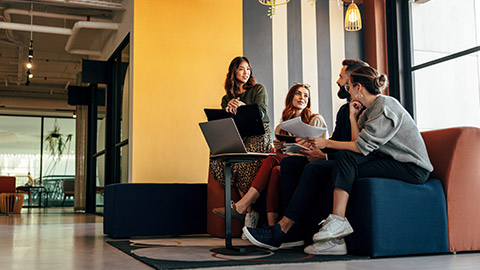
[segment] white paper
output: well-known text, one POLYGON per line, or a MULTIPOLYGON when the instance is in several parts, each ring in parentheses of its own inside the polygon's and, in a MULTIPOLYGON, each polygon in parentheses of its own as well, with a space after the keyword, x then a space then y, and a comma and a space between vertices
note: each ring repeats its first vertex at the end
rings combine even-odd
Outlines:
POLYGON ((285 154, 289 154, 294 153, 303 155, 304 154, 297 149, 308 150, 312 150, 308 148, 299 144, 295 143, 284 143, 283 146, 282 150, 285 154))
POLYGON ((301 120, 301 117, 297 117, 292 119, 281 122, 280 125, 281 129, 282 129, 295 135, 303 139, 305 139, 308 137, 322 137, 326 131, 326 128, 312 126, 305 123, 301 120))

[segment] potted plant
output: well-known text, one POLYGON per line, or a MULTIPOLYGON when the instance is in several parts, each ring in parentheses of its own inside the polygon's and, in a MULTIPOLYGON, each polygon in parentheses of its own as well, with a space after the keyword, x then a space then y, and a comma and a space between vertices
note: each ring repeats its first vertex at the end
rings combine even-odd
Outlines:
POLYGON ((53 130, 48 133, 45 139, 45 142, 47 142, 47 148, 51 155, 56 159, 60 159, 60 158, 64 151, 66 146, 70 143, 73 135, 71 134, 65 135, 60 133, 60 128, 58 125, 57 120, 55 120, 53 130))
POLYGON ((60 134, 60 128, 58 124, 56 118, 55 120, 53 130, 47 133, 47 136, 45 137, 46 147, 47 150, 53 158, 53 162, 49 164, 49 165, 46 171, 46 175, 48 175, 55 171, 55 167, 59 162, 65 150, 69 151, 71 141, 72 141, 73 134, 60 134))

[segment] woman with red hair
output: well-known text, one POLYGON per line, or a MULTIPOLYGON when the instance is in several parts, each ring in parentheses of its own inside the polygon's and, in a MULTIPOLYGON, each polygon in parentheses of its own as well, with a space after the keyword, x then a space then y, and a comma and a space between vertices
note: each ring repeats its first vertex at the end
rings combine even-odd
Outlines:
MULTIPOLYGON (((277 221, 279 216, 281 195, 280 184, 280 164, 282 159, 287 156, 282 150, 284 142, 275 139, 273 142, 277 155, 266 158, 263 162, 249 189, 239 201, 231 204, 232 210, 232 217, 241 221, 245 220, 245 226, 250 227, 255 227, 258 219, 258 213, 249 211, 252 205, 259 197, 261 192, 266 189, 266 205, 267 217, 269 225, 274 225, 277 221)), ((288 92, 285 102, 286 106, 282 115, 282 122, 299 116, 303 122, 313 126, 322 127, 326 128, 326 124, 324 118, 319 114, 313 114, 310 109, 311 105, 309 84, 296 83, 288 92)), ((294 136, 280 128, 278 124, 275 130, 275 134, 287 135, 294 136)), ((213 208, 213 212, 220 216, 224 216, 225 208, 213 208)), ((325 138, 328 138, 328 132, 325 132, 325 138)))

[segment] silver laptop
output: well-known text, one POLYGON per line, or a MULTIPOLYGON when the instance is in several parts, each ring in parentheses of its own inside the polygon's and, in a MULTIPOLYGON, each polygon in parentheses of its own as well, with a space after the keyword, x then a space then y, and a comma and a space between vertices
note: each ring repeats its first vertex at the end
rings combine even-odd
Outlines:
POLYGON ((239 156, 237 155, 246 156, 244 155, 253 156, 269 156, 273 154, 266 153, 248 152, 247 151, 236 126, 232 118, 227 118, 223 119, 215 120, 207 122, 199 123, 200 127, 210 149, 211 157, 224 156, 239 156))

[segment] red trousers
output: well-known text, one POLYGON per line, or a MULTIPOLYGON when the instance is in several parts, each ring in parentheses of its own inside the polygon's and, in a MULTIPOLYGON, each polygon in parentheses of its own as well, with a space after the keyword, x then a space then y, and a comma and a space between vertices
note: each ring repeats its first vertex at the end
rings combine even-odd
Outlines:
POLYGON ((288 155, 281 153, 277 152, 275 156, 271 156, 265 159, 262 164, 251 186, 255 188, 259 193, 266 189, 266 209, 267 213, 274 212, 279 214, 280 208, 281 198, 280 175, 280 168, 281 160, 288 155))

